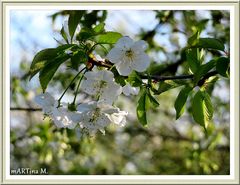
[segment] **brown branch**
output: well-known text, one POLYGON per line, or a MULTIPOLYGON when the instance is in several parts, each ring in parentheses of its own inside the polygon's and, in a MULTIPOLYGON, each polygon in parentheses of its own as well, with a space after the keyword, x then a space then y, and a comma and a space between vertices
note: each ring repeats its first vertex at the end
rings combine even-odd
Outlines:
MULTIPOLYGON (((194 75, 187 75, 171 76, 162 76, 154 75, 150 75, 149 77, 154 80, 158 81, 173 80, 182 80, 193 79, 194 77, 194 75)), ((219 73, 216 71, 212 71, 203 76, 201 80, 198 83, 199 86, 203 85, 206 80, 207 79, 212 76, 214 76, 219 73)), ((148 79, 148 76, 144 75, 142 75, 141 78, 144 79, 148 79)))
POLYGON ((200 86, 201 87, 209 77, 217 75, 219 73, 216 71, 212 71, 208 73, 204 76, 203 77, 200 81, 199 79, 198 86, 200 86))
MULTIPOLYGON (((178 80, 189 79, 193 79, 194 75, 188 75, 170 76, 164 76, 154 75, 150 75, 149 77, 154 80, 160 81, 171 80, 178 80)), ((90 58, 89 62, 92 66, 91 67, 95 66, 93 65, 105 67, 109 69, 110 68, 114 65, 108 60, 100 61, 94 58, 90 58)), ((199 82, 198 84, 199 86, 204 83, 206 79, 219 73, 216 72, 218 71, 214 71, 207 73, 199 82)), ((168 66, 165 68, 168 69, 174 67, 174 68, 182 63, 182 60, 179 60, 178 62, 168 66)), ((148 79, 148 76, 144 75, 141 75, 141 78, 144 79, 148 79)))
MULTIPOLYGON (((154 75, 150 75, 149 77, 154 80, 159 81, 171 80, 184 79, 193 79, 193 75, 186 75, 172 76, 162 76, 154 75)), ((148 77, 144 75, 145 76, 140 76, 144 79, 148 79, 148 77)))

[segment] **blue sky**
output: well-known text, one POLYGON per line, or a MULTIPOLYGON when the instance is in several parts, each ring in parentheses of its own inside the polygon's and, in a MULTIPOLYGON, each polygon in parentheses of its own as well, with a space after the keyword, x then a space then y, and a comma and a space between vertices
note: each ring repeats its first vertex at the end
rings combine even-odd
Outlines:
MULTIPOLYGON (((28 60, 31 61, 35 53, 40 50, 45 48, 54 47, 58 44, 53 38, 60 38, 58 31, 61 27, 64 20, 59 17, 56 21, 54 27, 52 25, 51 18, 48 17, 56 11, 30 10, 12 10, 10 16, 10 46, 11 72, 18 72, 18 67, 22 57, 24 57, 28 60)), ((134 38, 136 34, 138 34, 141 29, 148 30, 152 30, 158 23, 155 17, 155 13, 151 11, 118 10, 112 11, 110 9, 106 23, 106 29, 120 32, 124 35, 126 35, 134 38)), ((156 39, 160 45, 169 45, 169 38, 165 37, 161 37, 157 36, 156 39)), ((168 27, 166 26, 161 27, 161 31, 168 31, 168 27)))

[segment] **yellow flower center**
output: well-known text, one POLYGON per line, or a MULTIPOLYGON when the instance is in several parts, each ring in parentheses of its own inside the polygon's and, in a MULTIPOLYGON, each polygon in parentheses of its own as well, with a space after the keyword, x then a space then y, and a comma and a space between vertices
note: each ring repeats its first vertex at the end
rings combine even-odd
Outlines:
POLYGON ((101 113, 100 112, 100 108, 96 108, 94 112, 92 113, 92 117, 89 121, 95 124, 99 117, 101 113))
POLYGON ((132 62, 134 56, 134 52, 130 49, 126 51, 125 54, 132 62))

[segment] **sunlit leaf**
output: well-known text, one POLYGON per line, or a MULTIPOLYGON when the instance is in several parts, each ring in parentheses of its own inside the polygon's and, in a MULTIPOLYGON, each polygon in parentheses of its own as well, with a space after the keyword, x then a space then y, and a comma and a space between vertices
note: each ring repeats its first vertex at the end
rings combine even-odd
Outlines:
POLYGON ((187 60, 190 70, 194 73, 198 70, 201 63, 199 59, 199 52, 198 48, 194 48, 186 50, 186 56, 187 60))
POLYGON ((93 31, 96 33, 100 33, 104 31, 105 23, 101 23, 97 25, 93 28, 93 31))
POLYGON ((131 86, 136 87, 138 87, 142 85, 142 80, 140 76, 134 71, 128 76, 127 82, 128 81, 129 82, 131 86))
POLYGON ((192 47, 200 48, 211 49, 217 50, 224 51, 225 48, 223 43, 219 40, 214 38, 199 38, 196 42, 192 47))
POLYGON ((190 37, 189 37, 188 41, 187 41, 190 46, 194 45, 197 41, 197 39, 198 39, 200 34, 199 31, 195 31, 197 32, 195 33, 190 37))
POLYGON ((44 67, 46 62, 50 60, 51 60, 57 56, 57 52, 55 48, 48 48, 50 49, 45 49, 37 53, 34 58, 30 67, 30 79, 34 76, 44 67))
POLYGON ((205 75, 212 69, 215 67, 216 63, 216 61, 214 60, 213 60, 209 61, 209 62, 205 64, 200 66, 196 73, 194 75, 194 82, 196 83, 205 75))
POLYGON ((102 44, 114 44, 123 36, 120 33, 116 32, 105 32, 105 33, 97 35, 94 39, 97 43, 102 44))
POLYGON ((146 90, 144 88, 141 93, 140 99, 138 100, 137 111, 137 116, 140 123, 144 126, 148 125, 147 124, 146 108, 147 94, 146 90))
POLYGON ((157 108, 159 105, 158 101, 152 96, 150 91, 148 89, 147 94, 147 98, 148 102, 150 105, 151 106, 154 108, 157 108))
POLYGON ((193 99, 192 106, 192 114, 195 121, 206 129, 210 120, 212 119, 213 115, 213 106, 211 102, 210 96, 204 91, 199 90, 195 95, 193 99))

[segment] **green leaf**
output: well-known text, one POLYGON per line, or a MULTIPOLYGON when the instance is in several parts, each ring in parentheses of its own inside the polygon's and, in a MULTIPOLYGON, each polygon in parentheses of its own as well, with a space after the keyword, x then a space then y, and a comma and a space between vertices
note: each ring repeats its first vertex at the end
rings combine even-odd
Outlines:
POLYGON ((177 87, 179 87, 183 85, 187 85, 188 83, 183 80, 166 80, 162 82, 159 82, 159 85, 157 91, 154 91, 154 94, 157 95, 161 94, 162 93, 177 87))
POLYGON ((30 81, 34 75, 35 76, 43 67, 44 67, 46 62, 50 60, 51 60, 57 56, 57 52, 55 48, 48 48, 50 49, 45 49, 37 53, 34 58, 30 67, 30 81))
POLYGON ((211 101, 210 96, 204 91, 199 90, 195 95, 193 99, 192 106, 192 114, 195 121, 206 129, 210 120, 212 119, 213 115, 213 107, 211 101))
POLYGON ((152 106, 154 107, 152 108, 157 108, 159 105, 158 101, 152 96, 149 90, 147 92, 147 97, 148 103, 152 106))
POLYGON ((115 82, 121 85, 121 86, 125 86, 126 85, 125 78, 125 77, 120 75, 117 70, 116 67, 113 67, 111 70, 111 71, 114 75, 115 82))
POLYGON ((137 115, 138 119, 143 126, 146 126, 147 124, 146 108, 147 94, 146 89, 143 89, 141 93, 141 95, 138 101, 137 110, 137 115))
POLYGON ((174 105, 176 112, 176 119, 178 119, 184 112, 187 99, 189 94, 192 90, 192 87, 188 86, 187 86, 183 88, 178 95, 174 105))
POLYGON ((202 19, 202 20, 198 22, 196 26, 198 30, 202 31, 205 27, 206 29, 206 24, 208 23, 209 19, 202 19))
POLYGON ((219 40, 214 38, 199 38, 196 42, 192 47, 200 48, 211 49, 217 50, 224 51, 225 48, 223 43, 219 40))
POLYGON ((64 29, 64 26, 62 26, 62 30, 61 28, 60 32, 63 38, 66 42, 66 43, 70 44, 68 40, 67 34, 64 29))
POLYGON ((68 22, 68 26, 69 32, 71 39, 71 41, 73 37, 77 27, 84 13, 84 11, 72 11, 69 16, 68 22))
POLYGON ((54 60, 46 64, 42 70, 41 69, 39 76, 39 80, 43 91, 44 93, 50 81, 61 64, 69 58, 68 54, 63 57, 55 58, 54 60))
POLYGON ((125 78, 123 76, 119 75, 114 77, 116 83, 120 84, 121 86, 125 86, 126 85, 125 78))
POLYGON ((85 63, 88 61, 88 57, 85 52, 78 50, 80 51, 78 51, 75 53, 74 54, 71 58, 71 65, 73 69, 78 70, 80 64, 85 63))
POLYGON ((104 31, 105 23, 101 23, 97 25, 93 28, 93 31, 96 33, 100 33, 104 31))
POLYGON ((223 57, 221 57, 217 59, 216 65, 216 69, 220 75, 223 75, 221 76, 225 77, 229 78, 230 65, 230 61, 229 58, 223 57))
POLYGON ((200 32, 198 31, 195 33, 190 37, 189 37, 188 41, 187 41, 190 46, 194 45, 195 44, 197 39, 199 38, 200 32))
POLYGON ((77 47, 77 45, 71 44, 67 44, 60 46, 56 48, 50 48, 42 50, 36 54, 31 64, 29 74, 30 72, 30 81, 34 75, 35 76, 40 70, 42 70, 47 63, 54 60, 58 56, 63 54, 65 50, 75 47, 77 47))
POLYGON ((194 48, 186 50, 186 57, 190 70, 194 73, 198 70, 200 65, 201 65, 201 61, 199 59, 199 49, 197 48, 194 48))
POLYGON ((142 80, 140 76, 134 71, 128 76, 127 82, 128 81, 130 85, 134 87, 138 87, 142 85, 142 80))
POLYGON ((92 37, 95 36, 95 32, 91 29, 85 27, 83 28, 82 28, 80 32, 77 36, 76 39, 80 41, 84 41, 87 40, 92 37))
POLYGON ((114 44, 123 36, 120 33, 116 32, 105 32, 105 33, 97 35, 94 39, 98 44, 114 44))
POLYGON ((212 69, 214 68, 216 64, 216 60, 213 60, 209 61, 209 62, 205 64, 200 66, 197 72, 195 73, 194 78, 194 82, 196 83, 205 75, 212 69))

